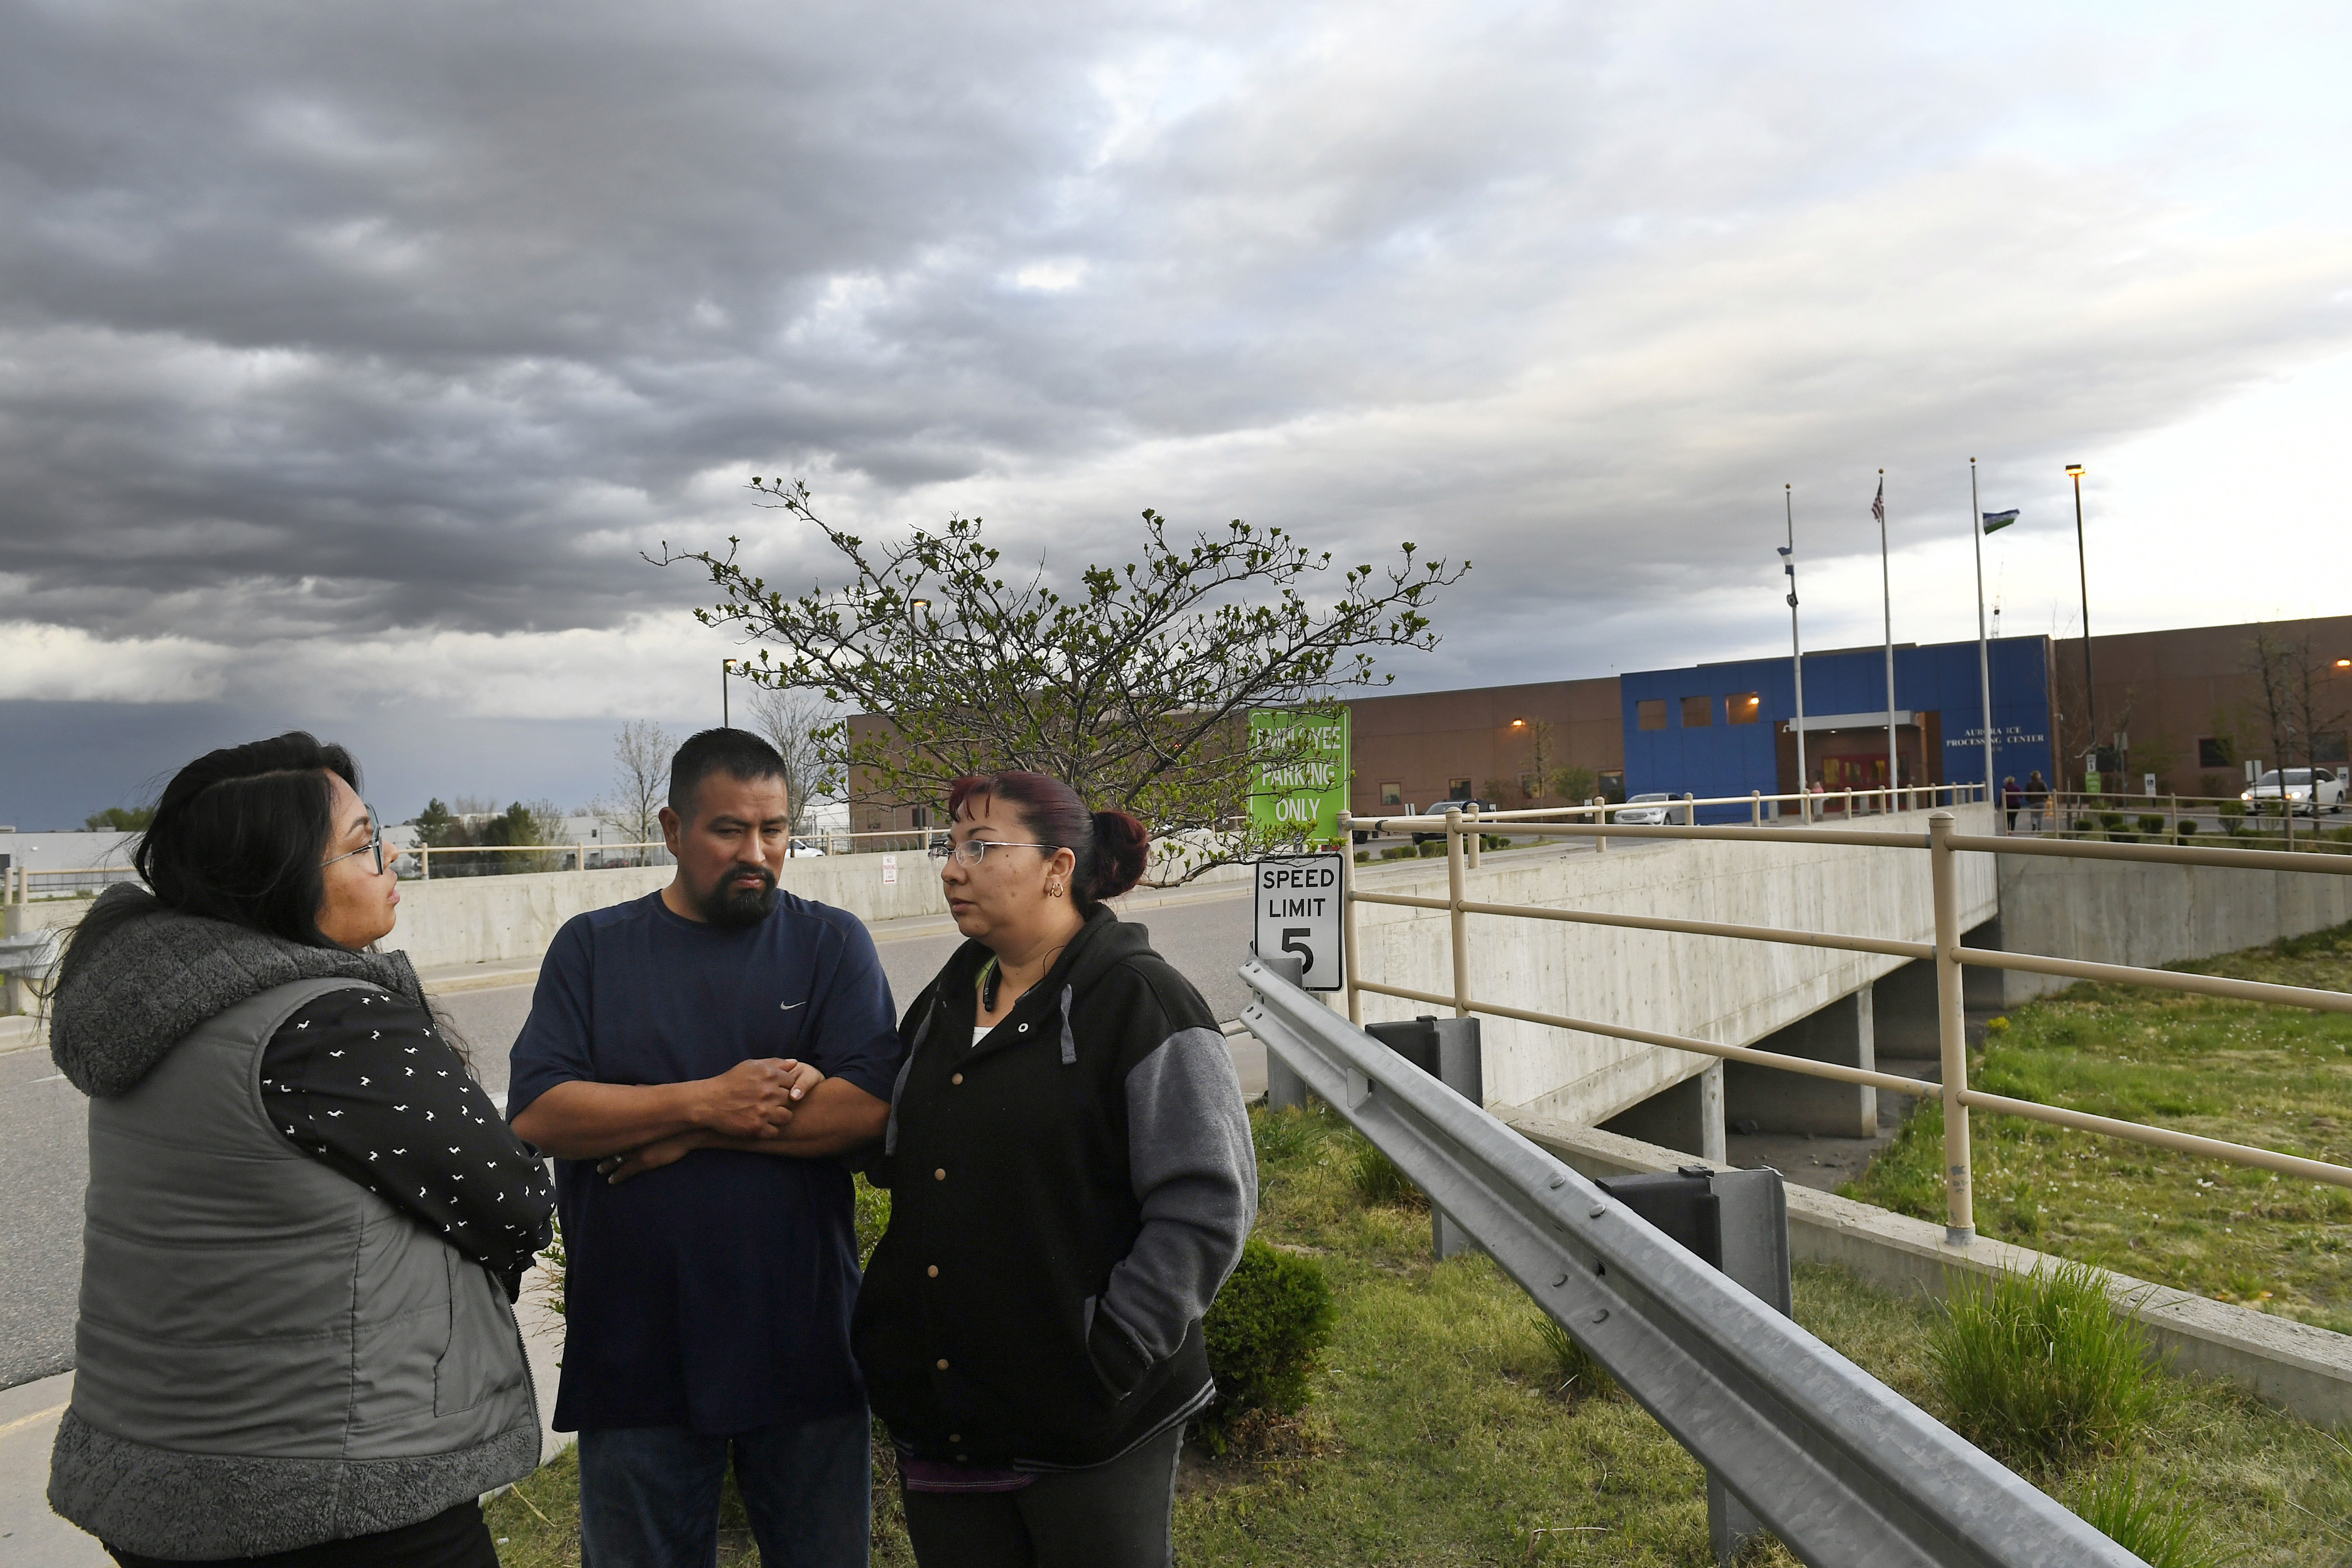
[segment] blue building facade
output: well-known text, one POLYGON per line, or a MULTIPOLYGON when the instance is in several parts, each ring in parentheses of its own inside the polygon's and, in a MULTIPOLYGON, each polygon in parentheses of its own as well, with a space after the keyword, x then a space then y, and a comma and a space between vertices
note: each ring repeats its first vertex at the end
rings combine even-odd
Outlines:
MULTIPOLYGON (((1795 691, 1791 660, 1784 656, 1625 674, 1621 679, 1627 790, 1709 797, 1794 792, 1800 785, 1796 776, 1795 691)), ((1895 647, 1895 689, 1899 784, 1978 783, 1984 778, 1979 645, 1972 641, 1895 647)), ((1884 787, 1888 782, 1885 649, 1873 647, 1805 654, 1806 774, 1828 790, 1884 787)), ((2053 779, 2050 639, 2034 637, 1998 639, 1990 644, 1995 738, 1993 783, 2012 775, 2022 783, 2034 769, 2053 779)), ((1744 808, 1702 809, 1700 820, 1746 820, 1744 808)))

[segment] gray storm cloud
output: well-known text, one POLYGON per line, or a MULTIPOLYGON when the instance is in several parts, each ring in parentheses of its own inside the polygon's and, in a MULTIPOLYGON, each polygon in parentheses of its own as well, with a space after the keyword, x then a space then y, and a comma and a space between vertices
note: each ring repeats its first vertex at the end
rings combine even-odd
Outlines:
POLYGON ((1406 537, 1480 562, 1447 616, 1457 652, 1529 646, 1568 660, 1749 561, 1769 620, 1773 565, 1754 537, 1791 474, 1854 485, 1877 463, 1952 466, 1958 443, 2011 454, 2155 427, 2344 340, 2352 253, 2341 226, 2219 235, 2183 222, 2160 154, 2101 178, 1986 142, 1986 126, 2066 84, 2048 68, 1948 56, 1874 8, 1822 9, 1801 20, 1628 8, 743 6, 223 4, 18 4, 0 25, 0 618, 112 638, 172 634, 228 649, 321 637, 594 631, 695 598, 693 581, 637 561, 652 542, 748 532, 777 577, 817 567, 733 489, 750 472, 806 472, 835 510, 877 526, 979 509, 1060 570, 1115 551, 1141 505, 1204 523, 1241 512, 1355 555, 1406 537))

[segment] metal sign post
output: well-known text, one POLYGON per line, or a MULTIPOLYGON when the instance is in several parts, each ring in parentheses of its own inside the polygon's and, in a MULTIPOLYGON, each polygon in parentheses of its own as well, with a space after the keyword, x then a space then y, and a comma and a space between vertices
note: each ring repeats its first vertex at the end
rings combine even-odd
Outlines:
POLYGON ((1253 952, 1266 958, 1288 954, 1302 961, 1302 988, 1315 992, 1342 991, 1346 980, 1342 912, 1344 857, 1338 851, 1264 858, 1253 863, 1255 889, 1253 952))

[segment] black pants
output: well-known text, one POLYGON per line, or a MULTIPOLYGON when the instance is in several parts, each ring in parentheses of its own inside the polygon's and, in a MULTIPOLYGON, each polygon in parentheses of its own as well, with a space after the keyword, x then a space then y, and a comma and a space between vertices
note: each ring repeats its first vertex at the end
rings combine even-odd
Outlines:
POLYGON ((901 1490, 911 1543, 920 1568, 1172 1568, 1171 1532, 1174 1474, 1184 1429, 1181 1423, 1114 1461, 1083 1470, 1044 1474, 1024 1489, 998 1493, 935 1493, 901 1490))
POLYGON ((106 1548, 123 1568, 498 1568, 499 1558, 478 1503, 471 1499, 425 1521, 390 1531, 343 1539, 267 1555, 186 1563, 128 1552, 110 1545, 106 1548))

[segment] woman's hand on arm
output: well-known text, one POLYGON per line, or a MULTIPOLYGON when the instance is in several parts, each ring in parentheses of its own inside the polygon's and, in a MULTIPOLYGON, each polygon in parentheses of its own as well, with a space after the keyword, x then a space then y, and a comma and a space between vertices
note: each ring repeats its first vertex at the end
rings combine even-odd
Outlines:
POLYGON ((600 1159, 695 1135, 719 1138, 762 1138, 782 1133, 794 1121, 813 1068, 785 1058, 748 1059, 717 1077, 669 1085, 614 1085, 574 1079, 548 1088, 512 1121, 516 1134, 559 1159, 600 1159))

